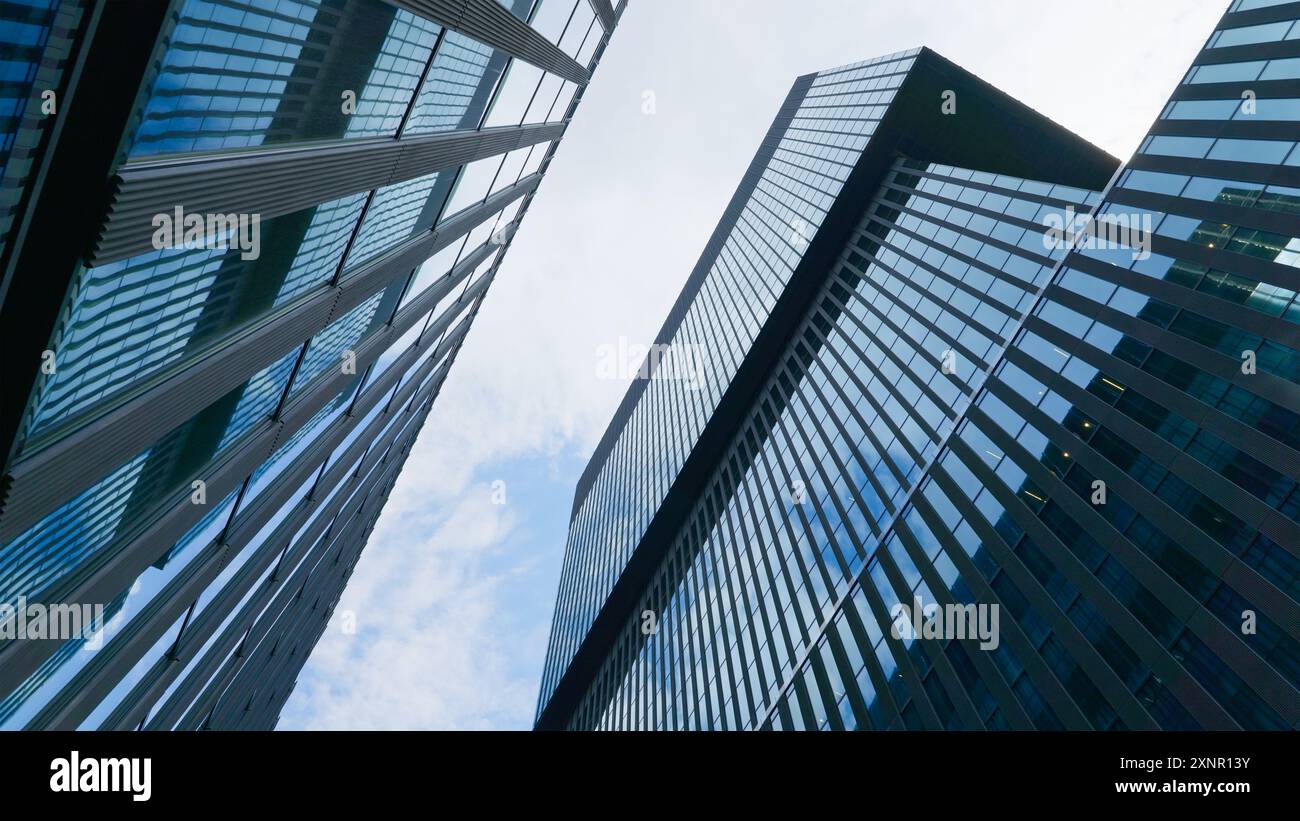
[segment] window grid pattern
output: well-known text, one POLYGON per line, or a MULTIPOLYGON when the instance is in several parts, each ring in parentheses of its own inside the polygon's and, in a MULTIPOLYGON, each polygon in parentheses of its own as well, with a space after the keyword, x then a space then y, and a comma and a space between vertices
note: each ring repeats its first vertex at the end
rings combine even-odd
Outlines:
POLYGON ((123 393, 165 369, 177 367, 209 350, 212 343, 263 313, 274 311, 313 289, 328 283, 335 275, 366 200, 365 194, 355 194, 296 213, 264 222, 258 230, 269 260, 242 260, 240 250, 166 248, 83 271, 52 349, 57 351, 56 370, 39 385, 27 434, 32 439, 123 393), (271 250, 282 244, 296 247, 292 257, 281 258, 271 250))
POLYGON ((402 132, 407 136, 457 129, 476 128, 486 107, 485 83, 493 83, 508 59, 504 54, 459 33, 447 31, 415 103, 410 119, 402 132), (476 99, 483 100, 478 106, 473 103, 476 99))
MULTIPOLYGON (((285 432, 280 448, 223 500, 210 500, 214 507, 111 604, 101 652, 83 653, 79 642, 68 642, 0 701, 0 727, 47 726, 42 716, 69 700, 95 670, 90 661, 127 652, 132 668, 80 724, 96 727, 136 704, 153 676, 180 672, 160 663, 185 635, 211 636, 212 623, 201 626, 209 606, 222 625, 244 611, 248 595, 229 597, 224 592, 249 583, 244 569, 254 556, 273 549, 265 540, 290 512, 310 498, 319 503, 316 516, 332 518, 319 542, 352 554, 351 563, 319 574, 333 586, 321 590, 279 633, 294 644, 299 666, 318 636, 377 515, 404 455, 442 381, 502 255, 498 252, 477 269, 470 294, 457 289, 419 317, 397 312, 413 329, 394 338, 380 362, 360 374, 305 425, 285 432), (174 590, 201 559, 220 547, 228 529, 264 508, 274 488, 278 498, 286 470, 305 470, 301 457, 308 444, 330 428, 342 428, 342 441, 311 476, 322 475, 365 435, 367 458, 375 463, 367 477, 349 471, 334 487, 313 489, 313 481, 302 482, 254 538, 244 543, 218 579, 146 650, 124 642, 161 602, 175 600, 174 590), (349 413, 359 390, 371 396, 373 382, 419 339, 425 353, 402 373, 363 419, 349 413), (348 497, 364 504, 347 520, 335 516, 348 497), (398 390, 412 392, 406 410, 387 407, 398 390), (390 414, 378 431, 368 427, 386 408, 390 414), (437 336, 422 337, 418 330, 437 322, 437 336), (420 385, 406 385, 423 367, 420 385)), ((245 444, 243 434, 281 409, 290 394, 322 379, 341 354, 392 321, 405 289, 438 287, 457 256, 452 253, 426 283, 410 285, 418 271, 410 271, 280 359, 0 549, 1 601, 38 593, 53 582, 73 576, 91 560, 127 548, 158 512, 158 502, 208 465, 245 444), (196 457, 198 440, 208 443, 196 457)), ((344 251, 357 245, 363 222, 372 227, 367 253, 378 257, 413 231, 432 228, 457 174, 450 170, 420 197, 383 197, 384 191, 359 194, 279 219, 293 224, 277 232, 269 220, 262 239, 278 248, 273 271, 219 267, 213 283, 209 271, 185 273, 191 278, 158 301, 123 312, 117 322, 130 323, 154 311, 174 311, 173 327, 199 326, 205 321, 164 305, 169 299, 183 306, 186 291, 196 304, 220 299, 223 275, 251 286, 270 278, 257 305, 225 310, 223 334, 274 312, 338 277, 344 251)), ((399 29, 391 5, 375 2, 391 50, 380 57, 358 53, 329 38, 324 61, 363 78, 372 76, 377 104, 413 97, 439 30, 421 20, 399 29), (414 49, 428 43, 424 57, 409 64, 414 49), (377 82, 398 90, 379 94, 377 82), (414 78, 410 83, 380 68, 414 78)), ((245 35, 257 37, 259 26, 284 37, 300 15, 302 25, 339 26, 334 2, 214 2, 206 6, 223 9, 202 25, 229 32, 247 24, 245 35), (257 14, 277 20, 250 22, 257 14)), ((293 684, 283 672, 261 711, 229 716, 226 725, 270 726, 293 684)), ((400 109, 378 105, 370 110, 391 134, 407 113, 405 103, 400 109)), ((497 92, 495 78, 487 72, 471 95, 485 108, 497 92)), ((308 137, 301 131, 256 138, 267 143, 308 137)), ((486 240, 490 221, 470 236, 472 249, 486 240)), ((193 145, 158 145, 141 151, 189 150, 193 145)), ((509 215, 523 214, 528 198, 506 209, 509 215)), ((211 714, 188 727, 213 726, 211 714)), ((462 45, 486 53, 482 46, 462 37, 462 45)), ((296 544, 311 520, 289 542, 296 544)), ((358 25, 375 25, 375 14, 358 25)), ((554 151, 555 141, 536 149, 554 151)), ((529 4, 510 5, 517 14, 529 4)), ((66 410, 51 422, 67 421, 66 410)), ((424 102, 439 103, 435 91, 424 102)), ((199 336, 192 327, 178 333, 199 336)), ((215 677, 203 686, 218 687, 215 677)))
MULTIPOLYGON (((1205 50, 1270 42, 1269 61, 1194 66, 1096 212, 1100 216, 1131 214, 1150 219, 1150 249, 1076 247, 1054 271, 1003 349, 922 474, 872 554, 840 550, 787 551, 780 532, 874 523, 871 499, 853 505, 828 487, 849 477, 847 453, 831 450, 785 460, 769 456, 770 439, 745 431, 637 609, 658 614, 658 632, 642 634, 640 617, 631 620, 571 722, 574 727, 692 727, 988 729, 1291 729, 1300 719, 1300 394, 1296 390, 1296 234, 1286 227, 1297 211, 1300 98, 1282 81, 1251 106, 1244 92, 1265 75, 1285 82, 1300 50, 1296 21, 1236 26, 1233 14, 1280 4, 1269 0, 1237 0, 1205 50), (998 605, 1001 613, 1001 645, 984 653, 976 640, 911 640, 891 635, 891 605, 917 597, 941 605, 998 605), (774 483, 821 474, 804 507, 753 487, 762 472, 774 483), (757 580, 801 576, 813 593, 769 601, 757 580), (1195 85, 1222 83, 1222 99, 1203 100, 1195 85), (847 577, 853 582, 829 600, 818 592, 847 577)), ((810 420, 801 426, 769 412, 766 426, 797 442, 781 423, 812 440, 842 415, 836 395, 846 380, 797 379, 814 355, 807 338, 795 341, 785 367, 810 420)), ((836 275, 846 290, 862 270, 845 263, 836 275)), ((872 332, 877 345, 896 340, 891 328, 872 332)), ((905 205, 894 231, 906 234, 910 211, 905 205)), ((969 313, 963 331, 988 325, 969 313)))
POLYGON ((915 59, 909 52, 819 74, 811 83, 700 287, 699 295, 669 341, 673 348, 692 353, 696 374, 694 381, 651 379, 572 521, 539 702, 539 713, 586 632, 782 290, 915 59))
POLYGON ((396 135, 441 29, 436 24, 376 0, 355 0, 346 4, 322 0, 186 0, 131 145, 131 156, 265 146, 299 141, 396 135), (354 106, 350 113, 344 111, 345 102, 354 106))
MULTIPOLYGON (((760 727, 855 576, 865 574, 885 583, 884 601, 899 600, 884 571, 894 569, 880 547, 895 516, 1031 300, 1047 280, 1057 249, 1049 248, 1045 235, 1046 215, 1087 208, 1096 196, 1080 190, 901 159, 847 248, 775 374, 676 542, 613 655, 578 708, 571 727, 736 729, 760 727), (645 612, 658 614, 657 632, 647 638, 639 629, 645 612), (944 369, 946 355, 955 353, 954 368, 944 369)), ((912 646, 887 646, 873 618, 858 621, 857 630, 871 632, 872 649, 892 695, 864 699, 863 708, 886 724, 903 711, 916 711, 902 683, 912 646)), ((1032 681, 1018 686, 1036 695, 1032 681)))
POLYGON ((0 78, 0 179, 4 178, 9 159, 17 138, 41 61, 51 34, 58 6, 58 0, 30 0, 22 5, 7 5, 0 13, 0 62, 6 67, 0 78))

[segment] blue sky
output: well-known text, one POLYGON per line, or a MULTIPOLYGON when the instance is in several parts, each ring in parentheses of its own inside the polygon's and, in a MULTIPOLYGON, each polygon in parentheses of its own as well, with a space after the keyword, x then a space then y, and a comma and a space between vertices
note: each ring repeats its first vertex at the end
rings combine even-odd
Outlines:
POLYGON ((1224 10, 1228 0, 1089 0, 742 0, 632 0, 440 396, 325 635, 301 675, 279 725, 286 729, 519 729, 531 727, 575 483, 628 383, 597 375, 601 346, 651 342, 787 91, 797 75, 921 45, 930 47, 1122 159, 1128 158, 1224 10), (356 632, 345 632, 341 616, 355 614, 356 632))

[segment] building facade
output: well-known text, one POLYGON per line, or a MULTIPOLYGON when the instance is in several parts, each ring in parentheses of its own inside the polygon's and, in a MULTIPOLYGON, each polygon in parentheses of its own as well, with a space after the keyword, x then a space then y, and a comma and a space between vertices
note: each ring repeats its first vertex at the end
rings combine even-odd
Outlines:
POLYGON ((300 669, 325 628, 359 554, 624 9, 606 0, 46 0, 0 8, 0 51, 17 67, 0 87, 7 101, 0 155, 0 348, 5 382, 0 430, 0 728, 273 728, 300 669), (101 630, 58 635, 55 607, 99 605, 101 630))
POLYGON ((798 79, 658 339, 696 367, 633 384, 578 485, 536 718, 540 729, 1283 729, 1300 727, 1300 362, 1296 304, 1300 238, 1300 3, 1235 0, 1126 167, 923 48, 798 79))

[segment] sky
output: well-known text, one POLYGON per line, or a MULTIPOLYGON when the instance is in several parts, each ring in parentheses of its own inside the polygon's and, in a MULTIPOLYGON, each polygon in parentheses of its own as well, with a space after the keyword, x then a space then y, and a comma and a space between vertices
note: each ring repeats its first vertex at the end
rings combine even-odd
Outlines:
POLYGON ((651 343, 792 83, 800 75, 924 44, 1124 161, 1129 158, 1228 4, 1226 0, 828 0, 631 0, 338 606, 282 715, 280 729, 526 729, 532 726, 575 484, 639 363, 598 369, 602 352, 651 343))

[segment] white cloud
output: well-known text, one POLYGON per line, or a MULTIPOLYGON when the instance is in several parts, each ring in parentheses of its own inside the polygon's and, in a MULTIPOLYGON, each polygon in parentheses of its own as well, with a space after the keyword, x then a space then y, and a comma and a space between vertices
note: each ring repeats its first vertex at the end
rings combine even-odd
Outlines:
POLYGON ((491 504, 489 486, 475 486, 443 517, 409 509, 404 515, 386 515, 368 547, 363 571, 354 576, 282 722, 282 727, 351 729, 360 728, 437 728, 480 729, 504 724, 523 725, 530 720, 536 697, 535 681, 512 672, 509 643, 521 639, 536 641, 537 635, 517 635, 495 618, 500 607, 501 574, 485 570, 485 561, 515 528, 506 507, 491 504), (344 634, 341 624, 345 610, 356 614, 356 634, 344 634))

